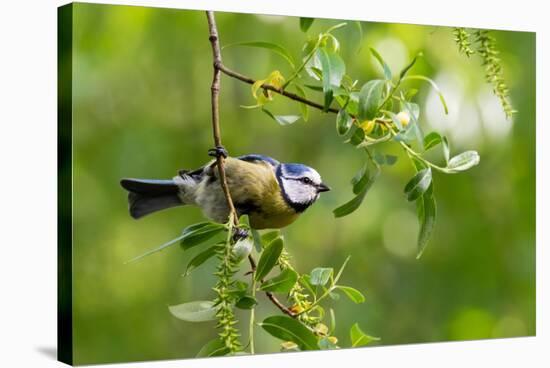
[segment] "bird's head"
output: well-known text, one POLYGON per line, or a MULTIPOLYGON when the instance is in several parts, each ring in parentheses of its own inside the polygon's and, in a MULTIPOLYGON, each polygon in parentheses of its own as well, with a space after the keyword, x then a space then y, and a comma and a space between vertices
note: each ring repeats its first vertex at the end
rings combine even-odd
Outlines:
POLYGON ((288 205, 298 212, 302 212, 306 209, 318 199, 321 192, 330 191, 329 187, 323 183, 319 173, 314 169, 302 164, 288 163, 277 166, 276 174, 282 193, 283 197, 288 205))

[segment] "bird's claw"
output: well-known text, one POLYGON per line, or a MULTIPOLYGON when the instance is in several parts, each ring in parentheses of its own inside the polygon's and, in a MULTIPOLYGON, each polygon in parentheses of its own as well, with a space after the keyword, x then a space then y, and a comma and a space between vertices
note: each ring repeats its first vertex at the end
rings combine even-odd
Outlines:
POLYGON ((216 147, 208 150, 208 155, 212 157, 218 158, 221 157, 226 158, 228 157, 228 153, 224 146, 217 146, 216 147))
POLYGON ((233 239, 235 242, 247 238, 249 234, 248 230, 241 228, 235 228, 233 231, 233 239))

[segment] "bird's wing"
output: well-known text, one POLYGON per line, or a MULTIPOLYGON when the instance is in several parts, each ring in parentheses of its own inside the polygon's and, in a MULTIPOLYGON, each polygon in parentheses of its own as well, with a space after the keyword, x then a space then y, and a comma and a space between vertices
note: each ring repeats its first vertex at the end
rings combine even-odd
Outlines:
POLYGON ((257 154, 247 154, 249 155, 245 155, 237 157, 237 159, 241 159, 240 160, 254 163, 255 162, 266 162, 272 166, 274 167, 279 166, 280 162, 268 156, 257 154))
MULTIPOLYGON (((237 159, 247 162, 254 163, 266 163, 274 168, 278 166, 280 162, 268 156, 263 155, 259 154, 248 154, 246 155, 238 156, 237 159)), ((202 176, 205 172, 209 175, 211 175, 212 171, 207 169, 214 167, 216 162, 217 161, 213 160, 205 165, 197 169, 193 170, 187 170, 183 169, 178 171, 178 174, 181 176, 187 175, 192 177, 197 180, 200 180, 202 176)))

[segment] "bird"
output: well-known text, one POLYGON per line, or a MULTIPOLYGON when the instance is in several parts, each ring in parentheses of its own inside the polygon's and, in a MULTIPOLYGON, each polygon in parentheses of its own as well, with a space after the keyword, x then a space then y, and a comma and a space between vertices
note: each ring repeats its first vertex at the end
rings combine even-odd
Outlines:
MULTIPOLYGON (((268 156, 257 154, 252 154, 236 157, 229 157, 224 153, 224 166, 228 188, 238 216, 248 215, 250 227, 254 229, 277 229, 290 225, 319 198, 320 193, 331 190, 322 180, 320 175, 315 169, 300 163, 282 163, 268 156)), ((177 175, 167 180, 123 178, 120 182, 121 186, 128 191, 129 213, 135 220, 155 212, 177 206, 192 205, 200 207, 206 217, 216 222, 223 223, 227 221, 229 214, 229 208, 218 178, 217 161, 213 160, 196 170, 179 170, 177 175)))

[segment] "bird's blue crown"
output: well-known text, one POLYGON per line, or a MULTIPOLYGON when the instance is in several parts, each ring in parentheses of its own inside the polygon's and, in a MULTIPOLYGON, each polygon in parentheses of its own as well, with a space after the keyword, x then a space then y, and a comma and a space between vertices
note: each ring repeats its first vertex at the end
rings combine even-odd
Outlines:
POLYGON ((313 169, 305 165, 297 163, 284 163, 280 165, 281 169, 281 175, 285 176, 294 177, 300 177, 309 173, 313 171, 313 169))

